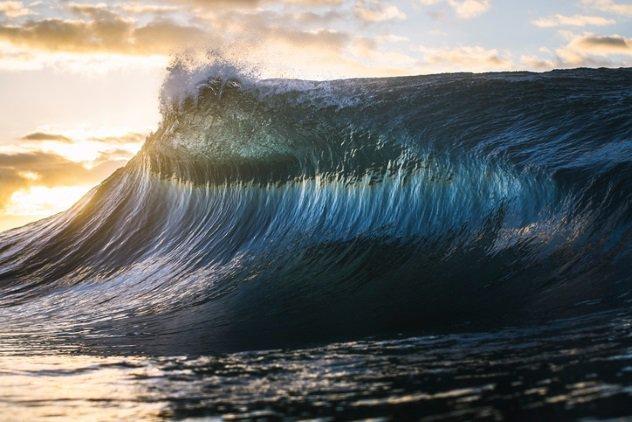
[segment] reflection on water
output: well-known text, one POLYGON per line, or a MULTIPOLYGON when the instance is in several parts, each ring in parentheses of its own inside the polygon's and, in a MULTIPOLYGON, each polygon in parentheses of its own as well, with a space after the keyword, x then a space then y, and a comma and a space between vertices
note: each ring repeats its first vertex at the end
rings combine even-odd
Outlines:
POLYGON ((110 420, 149 418, 158 416, 164 407, 164 403, 152 401, 146 390, 147 386, 143 381, 161 373, 149 360, 136 358, 104 357, 65 355, 52 356, 37 355, 33 356, 0 356, 0 414, 4 415, 16 420, 31 420, 35 418, 91 419, 110 420))
POLYGON ((226 418, 257 417, 319 417, 333 416, 349 418, 380 417, 492 418, 513 417, 533 418, 608 417, 632 415, 632 319, 621 314, 601 319, 574 320, 535 329, 507 330, 497 333, 432 336, 384 341, 370 340, 334 344, 310 349, 249 352, 210 356, 184 357, 94 356, 59 350, 22 353, 4 346, 0 359, 0 414, 11 419, 26 420, 45 418, 100 420, 184 418, 222 416, 226 418))

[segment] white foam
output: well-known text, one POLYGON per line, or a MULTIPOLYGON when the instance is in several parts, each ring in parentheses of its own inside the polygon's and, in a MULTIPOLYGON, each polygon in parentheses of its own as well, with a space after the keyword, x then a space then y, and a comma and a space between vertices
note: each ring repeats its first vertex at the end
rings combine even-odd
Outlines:
POLYGON ((168 108, 180 105, 188 98, 197 96, 201 87, 205 86, 207 82, 212 80, 229 81, 237 81, 243 84, 254 84, 258 78, 254 69, 249 69, 245 66, 225 59, 220 55, 213 53, 207 53, 203 57, 190 55, 189 54, 175 57, 168 68, 169 72, 163 83, 160 98, 162 108, 168 108))
POLYGON ((344 93, 331 81, 316 81, 293 79, 261 79, 256 67, 233 59, 227 59, 221 54, 212 52, 202 55, 186 54, 175 57, 168 68, 169 72, 163 83, 160 98, 163 113, 181 106, 184 101, 189 98, 196 98, 201 88, 208 86, 209 83, 219 81, 224 82, 235 81, 239 83, 242 90, 251 90, 263 98, 292 92, 299 93, 310 93, 310 95, 293 98, 292 102, 318 101, 322 105, 341 108, 357 104, 357 99, 344 93))

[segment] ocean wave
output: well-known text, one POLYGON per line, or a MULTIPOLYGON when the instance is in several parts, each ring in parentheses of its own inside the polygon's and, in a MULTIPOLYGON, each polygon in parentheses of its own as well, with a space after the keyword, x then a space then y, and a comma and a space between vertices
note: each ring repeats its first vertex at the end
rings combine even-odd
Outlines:
POLYGON ((0 335, 37 341, 71 341, 92 347, 129 347, 171 353, 292 346, 336 339, 536 322, 620 307, 627 303, 632 277, 632 155, 628 153, 632 139, 632 70, 581 69, 546 73, 463 74, 329 81, 260 80, 227 61, 198 67, 174 64, 163 88, 163 122, 136 157, 67 212, 0 236, 0 335))

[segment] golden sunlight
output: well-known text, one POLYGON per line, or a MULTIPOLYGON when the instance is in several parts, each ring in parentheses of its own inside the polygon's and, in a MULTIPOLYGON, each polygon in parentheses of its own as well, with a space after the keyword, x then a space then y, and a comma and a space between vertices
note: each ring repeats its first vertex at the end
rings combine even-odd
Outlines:
POLYGON ((79 185, 75 186, 60 186, 56 187, 34 186, 19 190, 13 193, 5 209, 5 214, 16 216, 30 217, 31 221, 45 217, 65 210, 69 208, 91 189, 91 185, 79 185))
POLYGON ((144 132, 125 129, 76 128, 72 130, 43 126, 39 126, 34 130, 11 143, 0 144, 0 156, 7 157, 0 168, 12 183, 6 183, 0 197, 0 231, 23 225, 68 209, 94 186, 107 177, 117 168, 122 166, 139 151, 145 138, 144 132))

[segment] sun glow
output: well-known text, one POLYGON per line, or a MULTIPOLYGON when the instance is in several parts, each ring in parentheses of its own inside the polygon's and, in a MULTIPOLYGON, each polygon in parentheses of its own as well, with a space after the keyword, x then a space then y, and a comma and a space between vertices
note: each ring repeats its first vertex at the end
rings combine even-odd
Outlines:
POLYGON ((16 161, 6 160, 0 169, 11 175, 16 182, 0 192, 4 196, 0 198, 0 231, 20 226, 68 209, 93 187, 136 154, 144 141, 146 132, 133 131, 128 128, 107 128, 81 127, 72 129, 47 126, 39 126, 28 134, 9 143, 0 144, 0 155, 16 156, 16 161))
POLYGON ((90 168, 102 155, 116 150, 120 156, 125 151, 130 158, 139 151, 142 144, 142 137, 130 137, 131 131, 103 132, 93 131, 91 135, 79 130, 73 131, 68 131, 45 129, 38 129, 38 131, 55 133, 72 140, 68 142, 54 140, 32 141, 26 140, 0 145, 0 153, 9 153, 7 154, 42 152, 55 154, 75 162, 79 162, 90 168))
POLYGON ((87 185, 79 185, 77 186, 62 186, 56 187, 34 186, 14 192, 9 201, 5 210, 5 214, 11 215, 32 217, 33 220, 37 219, 63 211, 69 208, 90 190, 91 186, 87 185))
POLYGON ((79 162, 87 162, 95 160, 103 149, 103 146, 95 142, 85 141, 82 141, 70 144, 65 144, 54 142, 47 142, 40 145, 38 149, 43 151, 57 154, 72 161, 79 162))

